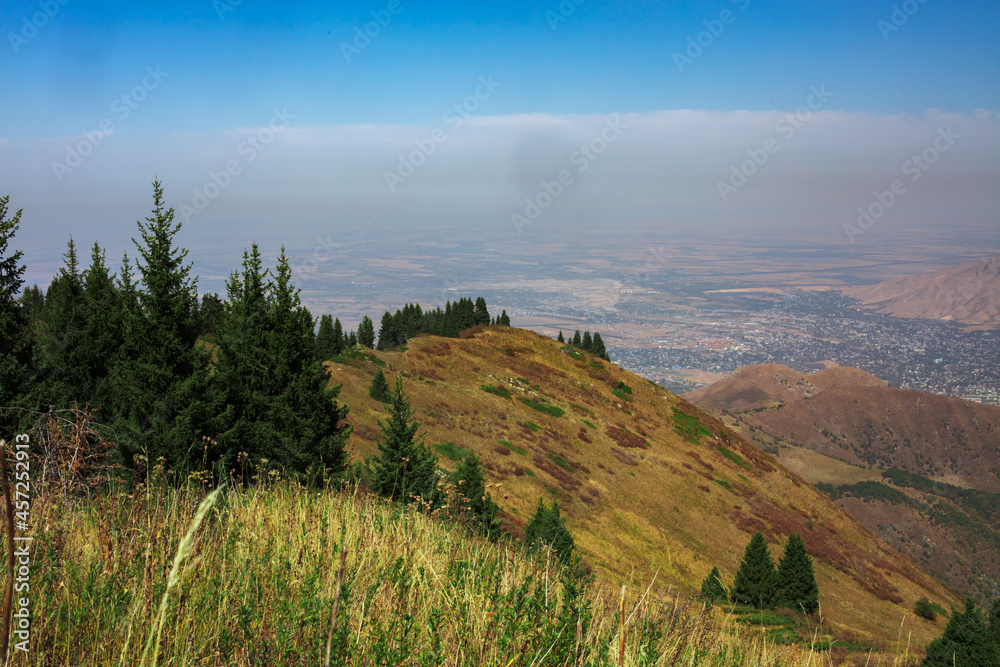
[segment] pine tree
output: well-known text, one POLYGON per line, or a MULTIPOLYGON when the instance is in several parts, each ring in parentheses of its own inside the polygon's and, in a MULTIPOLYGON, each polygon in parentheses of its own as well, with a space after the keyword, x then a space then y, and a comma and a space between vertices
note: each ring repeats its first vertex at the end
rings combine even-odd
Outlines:
POLYGON ((207 293, 202 295, 201 300, 201 304, 198 315, 199 325, 198 327, 199 335, 203 336, 207 334, 215 334, 221 321, 223 310, 223 304, 217 293, 207 293))
POLYGON ((721 580, 721 575, 717 567, 713 567, 712 571, 703 581, 701 587, 700 595, 703 600, 714 604, 728 600, 728 594, 721 580))
POLYGON ((966 599, 964 612, 959 612, 953 609, 951 617, 941 637, 932 641, 926 648, 927 655, 921 667, 952 667, 956 665, 975 667, 995 667, 1000 664, 1000 648, 987 624, 985 613, 976 607, 974 599, 970 596, 966 599))
MULTIPOLYGON (((20 291, 26 266, 20 263, 23 253, 19 250, 8 252, 8 247, 19 227, 22 210, 18 211, 8 218, 9 195, 0 198, 0 342, 0 398, 0 407, 14 406, 26 393, 28 378, 28 367, 33 351, 33 340, 28 318, 17 298, 20 291)), ((18 429, 19 419, 15 411, 0 411, 0 432, 9 440, 18 429)))
POLYGON ((589 331, 585 331, 582 338, 580 347, 585 351, 592 352, 593 341, 592 340, 591 334, 589 331))
POLYGON ((328 360, 335 356, 336 338, 332 316, 328 314, 323 314, 320 319, 319 330, 316 337, 316 350, 317 358, 323 361, 328 360))
POLYGON ((358 340, 356 332, 352 331, 349 331, 345 343, 348 348, 353 348, 358 345, 358 340))
POLYGON ((481 296, 476 299, 474 307, 474 321, 476 325, 483 324, 489 324, 490 320, 490 317, 484 297, 481 296))
POLYGON ((104 250, 95 242, 92 249, 91 264, 84 274, 83 311, 84 328, 83 337, 86 342, 86 354, 82 362, 86 367, 87 379, 82 386, 79 398, 90 402, 91 406, 103 405, 101 418, 109 418, 115 413, 112 403, 114 394, 111 385, 111 375, 116 357, 124 342, 125 337, 120 304, 121 296, 106 265, 104 250))
POLYGON ((342 354, 345 343, 345 339, 342 325, 339 318, 335 318, 333 326, 333 346, 332 351, 334 356, 342 354))
POLYGON ((565 343, 565 339, 562 330, 559 330, 557 338, 557 342, 561 343, 565 343))
POLYGON ((393 500, 409 501, 416 496, 429 501, 435 492, 437 477, 437 458, 416 434, 421 424, 413 419, 413 411, 403 391, 402 378, 397 378, 391 399, 389 420, 378 422, 382 432, 378 442, 379 456, 373 460, 369 484, 373 492, 393 500))
POLYGON ((455 472, 450 475, 450 480, 458 490, 459 494, 467 500, 467 506, 477 530, 481 532, 489 539, 496 539, 501 531, 501 525, 497 517, 499 513, 499 508, 486 491, 484 475, 478 457, 474 454, 468 454, 459 464, 455 472))
POLYGON ((366 314, 360 322, 357 333, 357 343, 368 348, 373 348, 374 346, 375 335, 373 322, 366 314))
POLYGON ((396 331, 396 323, 389 311, 385 311, 381 320, 378 338, 377 350, 391 350, 395 347, 396 331))
POLYGON ((499 324, 506 326, 510 326, 511 322, 510 319, 505 310, 504 309, 499 317, 499 324))
POLYGON ((582 346, 582 341, 580 331, 576 330, 571 343, 572 347, 581 348, 582 346))
POLYGON ((291 269, 283 248, 272 281, 266 281, 257 244, 253 244, 251 252, 244 254, 242 275, 234 272, 227 283, 228 299, 219 338, 218 356, 213 382, 219 405, 224 406, 215 421, 219 451, 215 454, 230 470, 237 452, 246 451, 255 465, 264 458, 311 483, 339 477, 347 467, 345 445, 351 429, 342 423, 348 409, 337 404, 340 385, 327 389, 329 377, 316 355, 312 316, 300 301, 298 289, 291 285, 291 269))
POLYGON ((540 497, 535 513, 525 528, 525 543, 529 552, 551 548, 560 562, 564 564, 569 564, 572 558, 575 544, 571 534, 566 527, 557 502, 553 499, 551 507, 546 508, 540 497))
POLYGON ((71 236, 64 256, 64 264, 53 279, 46 293, 47 306, 43 314, 43 340, 40 358, 40 374, 35 402, 41 407, 52 405, 62 408, 70 407, 73 401, 89 402, 92 398, 84 392, 84 385, 88 383, 87 353, 90 342, 85 336, 84 287, 74 241, 71 236))
POLYGON ((193 463, 189 456, 198 454, 210 411, 204 401, 208 379, 209 354, 202 346, 196 346, 198 332, 194 312, 197 279, 189 277, 191 265, 184 263, 188 250, 175 247, 173 241, 182 224, 174 221, 174 211, 164 207, 162 186, 159 181, 153 181, 153 214, 138 224, 142 242, 132 239, 142 259, 137 264, 140 289, 123 295, 125 340, 113 370, 115 417, 113 424, 125 462, 131 463, 134 455, 145 452, 151 465, 162 456, 168 467, 193 463))
POLYGON ((382 403, 389 403, 392 399, 392 394, 382 369, 377 369, 374 377, 369 389, 369 397, 382 403))
POLYGON ((819 593, 813 570, 812 562, 806 551, 805 543, 799 534, 791 534, 785 546, 785 550, 778 566, 778 589, 775 601, 776 605, 786 607, 809 614, 817 611, 819 607, 818 599, 819 593))
POLYGON ((762 533, 756 532, 747 547, 734 581, 729 597, 734 603, 759 608, 773 608, 777 588, 777 574, 774 563, 762 533))
POLYGON ((600 333, 595 332, 593 337, 592 346, 592 353, 596 356, 605 360, 610 361, 606 348, 600 333))

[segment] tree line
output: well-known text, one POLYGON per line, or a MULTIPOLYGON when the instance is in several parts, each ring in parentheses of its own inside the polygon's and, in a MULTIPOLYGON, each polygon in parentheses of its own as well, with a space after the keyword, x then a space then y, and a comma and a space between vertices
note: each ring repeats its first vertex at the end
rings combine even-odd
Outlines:
MULTIPOLYGON (((39 414, 79 404, 89 406, 115 444, 113 464, 137 470, 159 463, 179 475, 195 469, 210 469, 221 479, 246 469, 246 461, 315 481, 343 476, 348 466, 345 447, 351 428, 345 421, 348 408, 338 403, 339 386, 328 388, 328 375, 320 362, 352 345, 376 346, 371 318, 365 317, 356 331, 345 335, 339 321, 323 315, 317 336, 314 317, 301 302, 283 247, 274 267, 266 267, 256 244, 243 253, 242 265, 227 278, 225 299, 211 293, 198 298, 197 279, 175 239, 181 225, 164 203, 162 184, 154 180, 152 213, 138 225, 134 258, 124 254, 119 272, 111 273, 103 249, 95 242, 86 267, 71 237, 61 267, 44 294, 36 285, 21 291, 25 269, 22 252, 6 252, 20 222, 21 210, 8 217, 9 197, 0 198, 0 334, 5 342, 0 356, 0 427, 5 434, 27 429, 39 414)), ((384 318, 377 345, 385 350, 423 332, 456 337, 464 327, 510 321, 506 314, 491 319, 482 296, 474 302, 467 298, 427 312, 414 303, 384 318)))
POLYGON ((575 331, 568 344, 561 330, 558 331, 557 342, 564 343, 576 348, 581 349, 607 361, 610 361, 602 336, 599 332, 594 332, 593 337, 589 331, 585 331, 582 336, 579 330, 575 331))

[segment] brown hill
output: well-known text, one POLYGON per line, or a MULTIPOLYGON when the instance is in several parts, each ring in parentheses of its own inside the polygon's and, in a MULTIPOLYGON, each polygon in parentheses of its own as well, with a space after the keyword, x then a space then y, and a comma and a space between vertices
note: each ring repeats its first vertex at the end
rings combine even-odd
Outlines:
POLYGON ((1000 492, 1000 408, 914 390, 889 388, 884 382, 860 370, 837 366, 808 376, 778 365, 758 365, 743 368, 723 380, 683 396, 701 406, 744 414, 746 423, 834 458, 856 465, 895 467, 959 485, 992 492, 1000 492))
POLYGON ((843 289, 844 294, 862 301, 865 306, 883 313, 899 317, 948 320, 975 328, 994 328, 1000 326, 1000 257, 995 255, 991 258, 969 262, 942 270, 892 280, 874 285, 843 289))
POLYGON ((912 645, 924 645, 942 631, 943 620, 936 625, 912 617, 913 603, 925 595, 946 607, 957 598, 817 491, 703 411, 627 371, 529 331, 504 326, 468 331, 461 340, 420 336, 396 352, 355 351, 328 364, 332 382, 342 384, 341 400, 352 409, 348 419, 355 427, 351 443, 354 456, 376 453, 377 420, 386 418, 386 407, 368 397, 368 388, 377 366, 382 366, 390 381, 402 376, 427 442, 435 447, 446 467, 466 449, 479 455, 511 529, 516 533, 532 514, 539 498, 559 500, 579 549, 601 578, 644 588, 655 578, 655 587, 693 592, 715 564, 730 584, 751 533, 763 530, 777 557, 788 534, 800 531, 815 561, 825 623, 838 634, 891 646, 902 632, 912 632, 912 645))
POLYGON ((1000 408, 916 391, 891 388, 865 372, 840 367, 805 376, 781 365, 746 366, 726 379, 684 396, 705 407, 725 412, 723 419, 777 456, 780 462, 812 483, 820 483, 837 498, 837 504, 907 556, 959 590, 971 590, 985 600, 1000 593, 1000 433, 1000 408), (885 473, 891 467, 911 474, 885 473))

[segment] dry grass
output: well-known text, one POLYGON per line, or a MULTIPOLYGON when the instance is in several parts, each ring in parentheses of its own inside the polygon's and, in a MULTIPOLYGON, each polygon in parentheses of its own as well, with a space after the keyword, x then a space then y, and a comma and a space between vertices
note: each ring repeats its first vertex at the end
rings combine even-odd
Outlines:
MULTIPOLYGON (((282 481, 269 489, 207 493, 200 486, 171 491, 155 485, 66 507, 55 496, 37 500, 34 509, 37 531, 32 563, 32 618, 30 652, 15 655, 14 665, 321 665, 330 645, 331 664, 338 665, 779 665, 788 666, 841 664, 836 652, 772 644, 760 632, 671 591, 659 592, 653 584, 626 589, 623 602, 618 590, 601 585, 580 591, 581 582, 541 560, 529 560, 511 544, 490 544, 409 508, 388 505, 358 493, 315 492, 282 481)), ((901 658, 882 658, 869 664, 903 665, 901 658)))

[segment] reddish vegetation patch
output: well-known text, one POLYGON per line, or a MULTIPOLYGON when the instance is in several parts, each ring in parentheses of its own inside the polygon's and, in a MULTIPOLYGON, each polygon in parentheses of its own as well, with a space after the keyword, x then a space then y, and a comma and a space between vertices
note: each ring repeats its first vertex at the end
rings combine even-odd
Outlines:
POLYGON ((627 454, 617 449, 612 449, 612 453, 615 458, 621 462, 631 466, 637 466, 638 464, 636 460, 627 454))
POLYGON ((376 441, 380 434, 379 430, 371 426, 364 424, 356 424, 353 431, 353 435, 364 441, 376 441))
POLYGON ((591 439, 586 432, 585 428, 581 427, 577 434, 577 438, 584 442, 588 443, 592 443, 591 439))
POLYGON ((570 473, 557 465, 549 459, 536 454, 533 460, 536 468, 547 473, 555 479, 563 489, 570 492, 574 491, 581 486, 581 483, 570 473))
POLYGON ((704 471, 698 471, 698 475, 699 474, 705 478, 710 481, 714 481, 714 477, 709 473, 704 471))
POLYGON ((698 488, 703 491, 707 493, 711 492, 710 491, 710 488, 704 485, 699 485, 698 488))
POLYGON ((714 467, 710 464, 706 462, 701 458, 699 454, 693 451, 687 451, 686 453, 709 471, 714 471, 714 467))
POLYGON ((613 439, 620 447, 627 448, 637 448, 644 449, 648 448, 644 438, 627 430, 625 426, 618 422, 615 426, 606 426, 606 434, 613 439))
POLYGON ((685 462, 681 465, 685 468, 689 470, 693 470, 693 466, 690 464, 685 462))
POLYGON ((503 445, 498 444, 493 446, 493 451, 498 454, 505 456, 510 455, 511 450, 507 447, 503 445))

